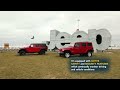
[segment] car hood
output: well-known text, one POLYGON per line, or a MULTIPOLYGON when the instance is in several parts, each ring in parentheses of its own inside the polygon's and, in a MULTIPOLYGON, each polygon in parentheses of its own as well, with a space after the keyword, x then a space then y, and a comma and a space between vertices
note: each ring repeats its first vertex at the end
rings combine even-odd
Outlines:
POLYGON ((19 49, 25 49, 30 47, 23 47, 19 49))
POLYGON ((62 50, 69 50, 73 48, 75 46, 68 46, 70 47, 62 48, 60 49, 62 50))

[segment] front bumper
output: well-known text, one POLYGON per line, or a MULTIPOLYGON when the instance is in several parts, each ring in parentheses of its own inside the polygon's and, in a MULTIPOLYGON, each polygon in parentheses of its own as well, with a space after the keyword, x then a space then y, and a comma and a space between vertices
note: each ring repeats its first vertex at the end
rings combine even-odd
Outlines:
POLYGON ((58 51, 59 56, 60 55, 64 55, 64 52, 60 51, 58 51))

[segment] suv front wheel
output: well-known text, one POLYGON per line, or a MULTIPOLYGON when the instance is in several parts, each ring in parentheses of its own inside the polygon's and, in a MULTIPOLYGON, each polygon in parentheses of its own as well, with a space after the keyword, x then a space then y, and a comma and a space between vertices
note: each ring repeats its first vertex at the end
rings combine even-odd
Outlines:
POLYGON ((88 52, 87 55, 89 57, 93 56, 92 55, 92 52, 88 52))
POLYGON ((71 56, 70 52, 65 52, 64 54, 65 58, 69 58, 71 56))
POLYGON ((45 55, 45 50, 42 50, 38 53, 41 55, 45 55))

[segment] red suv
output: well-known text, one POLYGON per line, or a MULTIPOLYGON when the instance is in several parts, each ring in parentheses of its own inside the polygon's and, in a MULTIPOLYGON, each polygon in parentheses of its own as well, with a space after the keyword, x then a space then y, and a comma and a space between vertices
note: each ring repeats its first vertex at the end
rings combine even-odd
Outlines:
POLYGON ((58 50, 60 51, 58 52, 60 56, 64 56, 64 57, 68 58, 72 55, 78 54, 83 55, 88 55, 86 56, 91 57, 94 50, 93 51, 93 46, 91 42, 77 42, 72 46, 70 46, 66 48, 62 48, 58 50))
POLYGON ((47 52, 48 46, 47 48, 46 44, 38 43, 33 43, 32 45, 31 43, 29 47, 26 47, 22 48, 18 51, 19 55, 25 55, 27 53, 36 53, 41 54, 39 55, 45 54, 46 50, 47 52))

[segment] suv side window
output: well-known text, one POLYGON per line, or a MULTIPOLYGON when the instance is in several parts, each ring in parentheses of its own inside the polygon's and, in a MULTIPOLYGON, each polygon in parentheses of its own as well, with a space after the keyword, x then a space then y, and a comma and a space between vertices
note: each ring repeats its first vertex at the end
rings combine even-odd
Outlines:
POLYGON ((46 44, 41 44, 41 46, 46 47, 46 44))
POLYGON ((88 46, 92 46, 92 43, 88 43, 88 46))
POLYGON ((40 45, 38 44, 36 44, 36 47, 40 47, 40 45))
POLYGON ((80 44, 79 43, 75 43, 74 47, 75 46, 76 47, 80 47, 80 44))
POLYGON ((82 43, 82 46, 86 46, 86 43, 82 43))
POLYGON ((33 43, 33 47, 36 47, 35 43, 34 45, 33 43))

